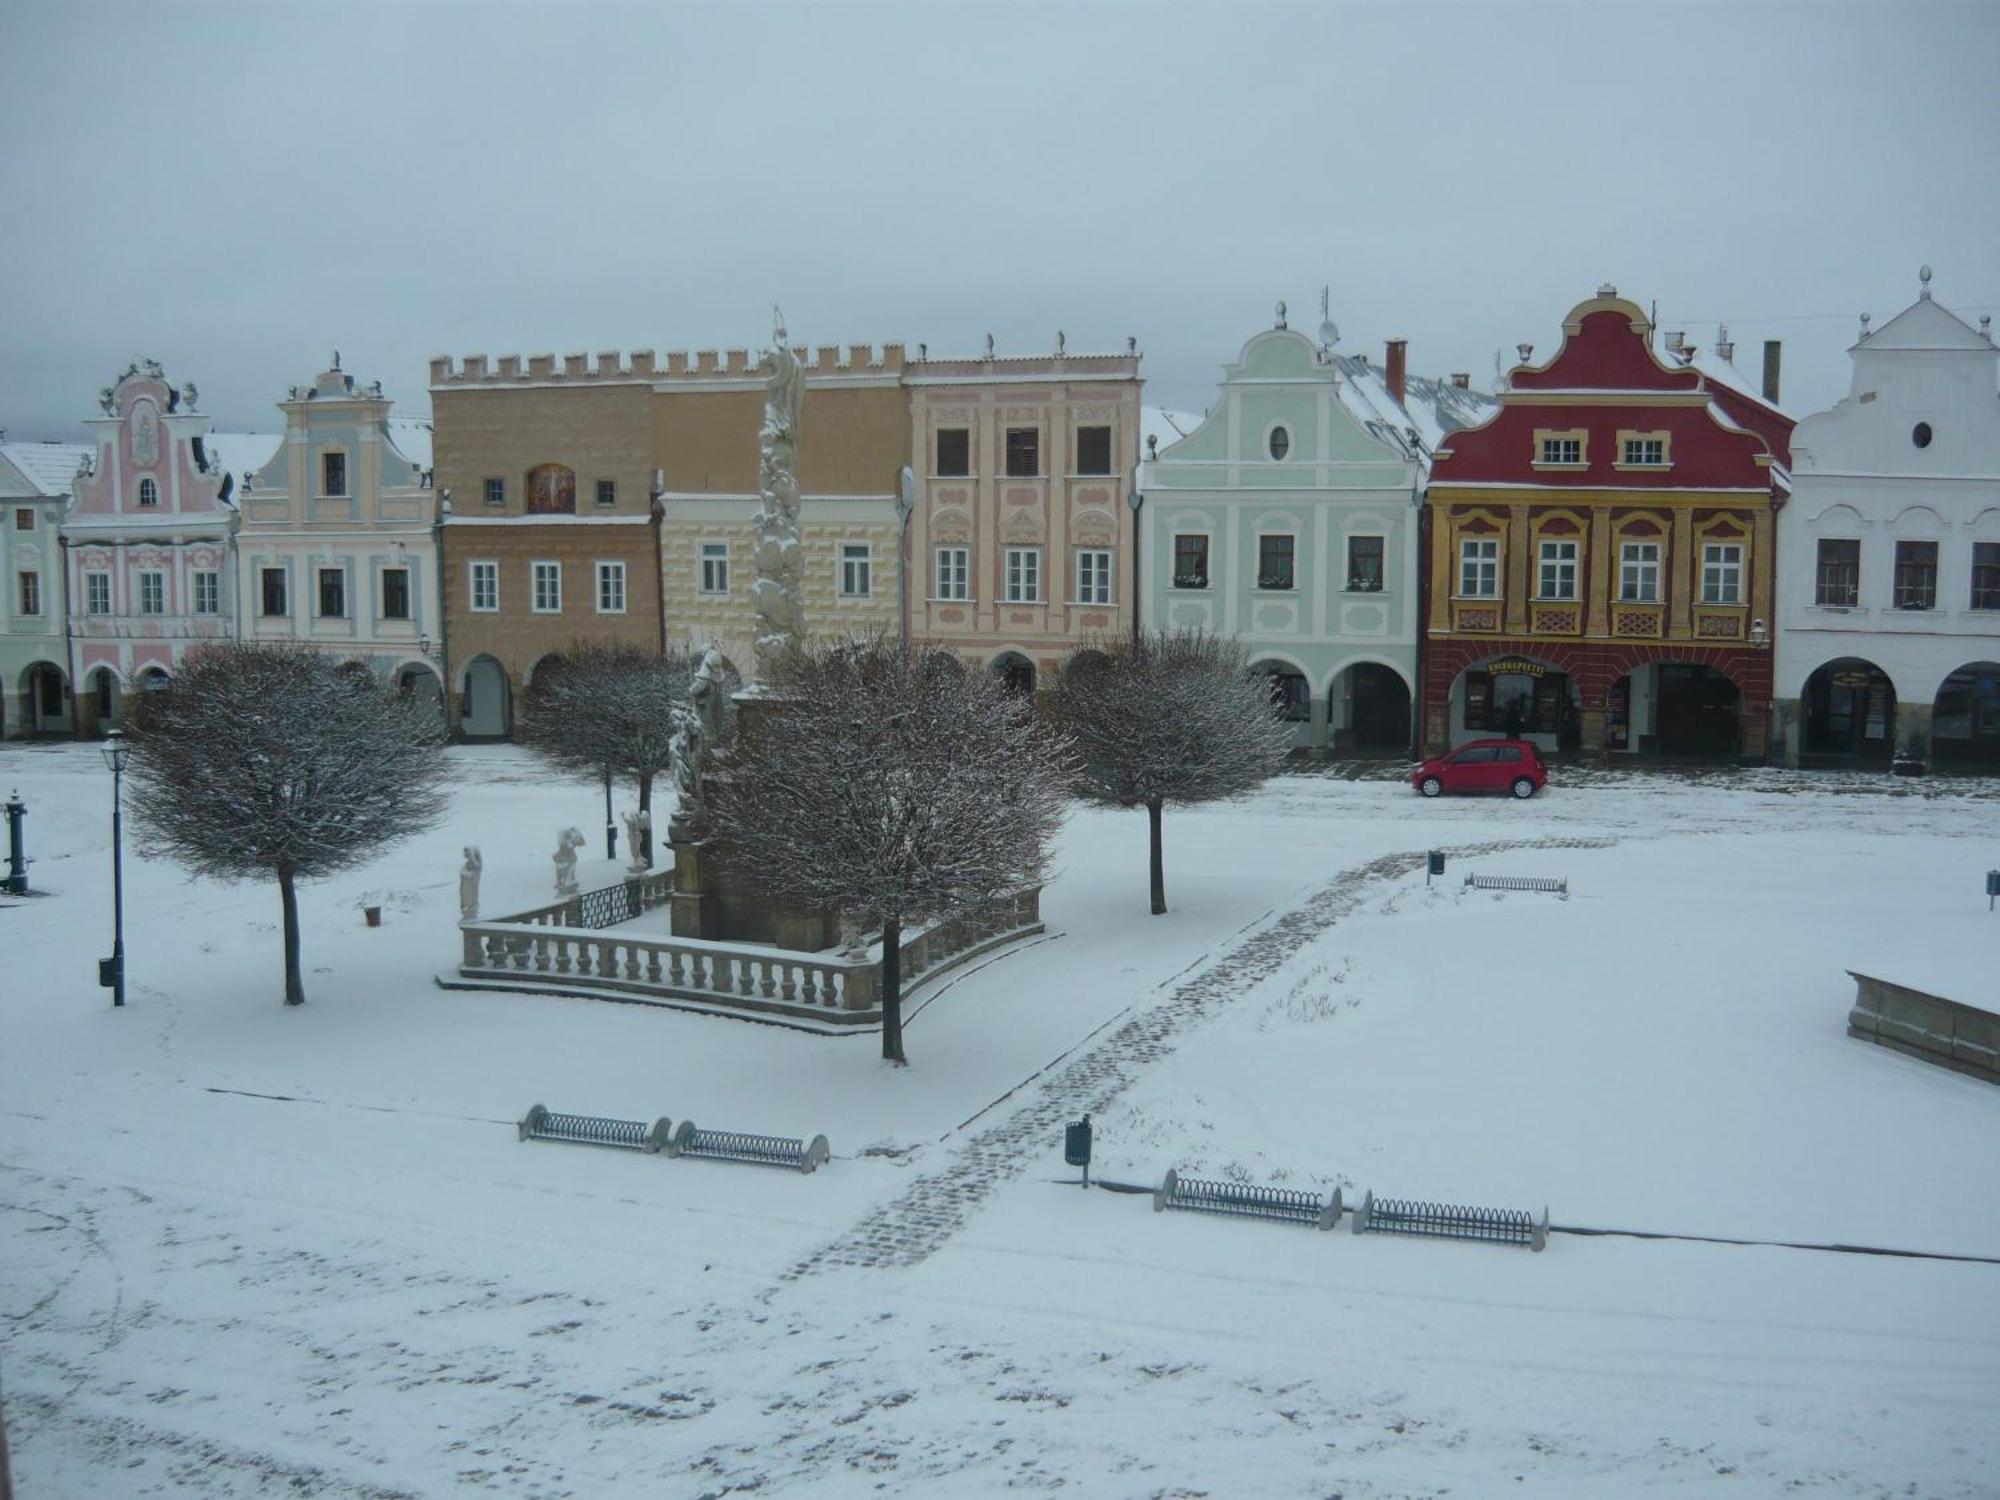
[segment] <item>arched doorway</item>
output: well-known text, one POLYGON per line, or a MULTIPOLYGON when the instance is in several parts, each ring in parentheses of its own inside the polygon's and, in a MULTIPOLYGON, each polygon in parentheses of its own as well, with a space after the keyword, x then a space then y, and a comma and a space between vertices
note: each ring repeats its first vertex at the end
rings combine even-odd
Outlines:
POLYGON ((1802 764, 1888 766, 1892 759, 1896 713, 1895 692, 1888 676, 1872 662, 1850 656, 1820 666, 1807 680, 1802 696, 1804 724, 1802 764))
POLYGON ((1036 686, 1036 670, 1032 661, 1018 652, 1005 652, 993 660, 990 669, 1010 691, 1025 694, 1033 694, 1036 686))
POLYGON ((442 709, 442 684, 435 670, 426 665, 411 664, 405 666, 397 673, 396 688, 399 696, 441 713, 442 709))
POLYGON ((1379 663, 1358 663, 1346 669, 1335 682, 1335 698, 1342 703, 1345 722, 1337 726, 1340 747, 1367 752, 1407 752, 1411 742, 1411 692, 1400 673, 1379 663))
POLYGON ((461 735, 469 739, 503 739, 511 732, 511 690, 505 670, 492 656, 480 655, 467 664, 462 682, 459 726, 461 735))
POLYGON ((1935 698, 1932 725, 1932 765, 1945 768, 1990 771, 2000 770, 2000 663, 1987 661, 1966 664, 1946 677, 1935 698))
POLYGON ((86 676, 85 684, 94 714, 96 731, 101 734, 122 726, 123 688, 116 672, 110 666, 99 666, 86 676))
POLYGON ((1737 757, 1741 748, 1742 693, 1730 678, 1712 667, 1694 663, 1650 662, 1637 667, 1613 684, 1607 699, 1606 749, 1686 757, 1737 757))
POLYGON ((1526 738, 1545 751, 1574 748, 1580 740, 1581 696, 1573 679, 1556 664, 1520 655, 1493 657, 1464 670, 1454 682, 1451 695, 1451 746, 1486 737, 1526 738))
POLYGON ((1312 737, 1310 684, 1302 672, 1290 663, 1280 660, 1265 659, 1250 662, 1251 673, 1266 677, 1273 709, 1294 727, 1292 745, 1294 749, 1316 748, 1312 737))
POLYGON ((26 735, 49 735, 69 732, 72 727, 67 677, 60 667, 48 662, 37 662, 27 668, 21 679, 22 733, 26 735))

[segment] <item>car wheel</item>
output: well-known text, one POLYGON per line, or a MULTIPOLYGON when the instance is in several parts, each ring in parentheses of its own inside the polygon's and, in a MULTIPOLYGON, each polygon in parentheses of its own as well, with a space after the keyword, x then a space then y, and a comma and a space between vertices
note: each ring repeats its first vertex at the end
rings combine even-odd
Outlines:
POLYGON ((1423 779, 1418 788, 1424 797, 1434 798, 1440 795, 1444 788, 1438 777, 1430 776, 1423 779))
POLYGON ((1532 797, 1537 789, 1532 779, 1523 776, 1515 779, 1511 785, 1512 795, 1518 799, 1526 799, 1532 797))

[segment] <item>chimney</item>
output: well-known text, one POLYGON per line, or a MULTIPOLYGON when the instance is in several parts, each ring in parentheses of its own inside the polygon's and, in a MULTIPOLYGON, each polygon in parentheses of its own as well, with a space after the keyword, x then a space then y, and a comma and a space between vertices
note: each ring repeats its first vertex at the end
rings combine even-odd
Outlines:
POLYGON ((1386 383, 1390 394, 1399 406, 1404 404, 1406 395, 1406 358, 1407 340, 1391 339, 1386 342, 1386 383))
POLYGON ((1451 375, 1451 383, 1453 387, 1462 390, 1469 390, 1470 372, 1456 372, 1451 375))
POLYGON ((1719 325, 1716 349, 1717 354, 1724 362, 1733 364, 1734 342, 1729 339, 1726 325, 1719 325))
POLYGON ((1780 398, 1781 344, 1779 340, 1765 340, 1763 347, 1763 364, 1762 393, 1765 400, 1775 405, 1780 398))

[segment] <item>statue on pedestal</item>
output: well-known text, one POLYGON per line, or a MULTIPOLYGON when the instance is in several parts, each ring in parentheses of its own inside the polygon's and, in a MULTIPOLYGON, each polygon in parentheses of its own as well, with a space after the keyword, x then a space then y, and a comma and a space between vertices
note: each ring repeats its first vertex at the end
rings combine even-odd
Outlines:
POLYGON ((483 866, 483 859, 478 846, 465 846, 463 851, 465 858, 459 877, 459 898, 462 922, 477 919, 479 906, 479 888, 483 866))
POLYGON ((804 608, 802 591, 803 555, 799 521, 800 499, 796 475, 799 411, 805 384, 803 369, 785 341, 787 337, 780 312, 774 308, 774 341, 758 364, 767 374, 767 400, 760 435, 759 485, 761 502, 756 549, 757 575, 750 594, 758 616, 755 650, 758 682, 767 684, 792 646, 804 635, 804 608))
POLYGON ((585 843, 584 837, 578 829, 571 827, 560 831, 558 846, 554 859, 557 893, 564 896, 576 894, 579 888, 575 873, 578 851, 585 843))
POLYGON ((628 873, 636 875, 645 873, 651 866, 646 852, 647 844, 646 836, 651 830, 650 812, 644 809, 635 809, 622 815, 626 830, 628 850, 628 873))

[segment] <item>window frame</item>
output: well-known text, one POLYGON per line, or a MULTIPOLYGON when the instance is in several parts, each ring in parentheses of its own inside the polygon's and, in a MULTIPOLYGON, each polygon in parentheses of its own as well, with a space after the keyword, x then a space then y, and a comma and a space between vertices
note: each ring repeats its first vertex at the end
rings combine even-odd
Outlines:
POLYGON ((563 565, 560 559, 530 559, 530 613, 541 615, 559 615, 563 613, 563 565), (552 599, 552 603, 543 601, 552 599))
POLYGON ((504 507, 507 502, 506 491, 506 482, 504 477, 488 477, 483 480, 483 503, 488 507, 504 507))
POLYGON ((1931 612, 1937 610, 1938 576, 1941 548, 1937 540, 1928 538, 1899 538, 1895 540, 1892 585, 1892 606, 1895 610, 1913 613, 1931 612), (1910 549, 1910 560, 1905 560, 1905 549, 1910 549), (1923 560, 1923 550, 1927 547, 1929 556, 1923 560))
POLYGON ((1472 536, 1459 538, 1459 554, 1455 598, 1474 600, 1492 600, 1500 598, 1500 538, 1487 536, 1472 536), (1482 589, 1468 588, 1468 567, 1476 568, 1487 586, 1482 589), (1470 552, 1475 548, 1491 549, 1489 553, 1474 557, 1470 552))
POLYGON ((1008 479, 1039 478, 1047 477, 1042 470, 1041 431, 1039 425, 1005 427, 1003 441, 1003 477, 1008 479), (1033 466, 1026 470, 1016 468, 1017 456, 1024 449, 1033 466), (1017 439, 1026 440, 1017 445, 1017 439))
POLYGON ((14 510, 14 531, 19 532, 32 532, 36 526, 36 514, 33 506, 17 506, 14 510))
POLYGON ((114 612, 113 574, 108 570, 88 569, 83 572, 85 596, 85 614, 89 617, 106 617, 114 612), (95 597, 96 585, 102 580, 102 607, 98 607, 95 597))
POLYGON ((1205 532, 1174 532, 1172 536, 1172 570, 1169 581, 1170 590, 1193 591, 1206 591, 1210 589, 1212 577, 1212 534, 1205 532), (1182 543, 1199 544, 1199 582, 1182 581, 1196 576, 1181 570, 1182 543))
POLYGON ((470 613, 498 613, 500 609, 500 565, 498 559, 468 559, 467 573, 468 589, 468 608, 470 613), (488 603, 481 603, 482 583, 488 585, 490 596, 488 603))
POLYGON ((1379 533, 1351 533, 1346 536, 1345 559, 1346 557, 1344 592, 1372 594, 1386 593, 1386 535, 1379 533), (1374 580, 1372 587, 1356 568, 1356 543, 1373 543, 1375 548, 1374 563, 1374 580))
POLYGON ((1589 465, 1588 442, 1588 428, 1578 427, 1565 429, 1539 428, 1534 430, 1531 464, 1532 468, 1570 471, 1584 469, 1589 465), (1551 445, 1571 445, 1575 446, 1575 457, 1569 457, 1558 447, 1557 456, 1549 457, 1551 445))
POLYGON ((315 571, 315 619, 348 619, 346 579, 348 570, 343 566, 316 566, 315 571), (332 611, 326 609, 329 581, 333 584, 337 597, 335 602, 341 607, 332 611))
POLYGON ((203 617, 219 616, 222 612, 221 608, 220 571, 211 569, 197 569, 190 572, 191 613, 196 616, 203 617))
POLYGON ((1658 605, 1661 601, 1660 579, 1664 545, 1657 539, 1635 538, 1620 540, 1617 603, 1658 605), (1645 579, 1646 592, 1634 592, 1634 579, 1645 579), (1650 557, 1636 557, 1632 554, 1643 549, 1650 552, 1650 557))
POLYGON ((1116 473, 1113 443, 1113 427, 1107 423, 1078 424, 1075 430, 1076 438, 1075 463, 1074 473, 1080 477, 1107 477, 1116 473), (1095 468, 1086 466, 1084 454, 1085 434, 1101 434, 1103 445, 1103 467, 1095 468))
POLYGON ((1984 611, 2000 610, 2000 541, 1984 541, 1974 540, 1971 545, 1971 555, 1968 600, 1968 609, 1984 611), (1987 558, 1982 561, 1981 548, 1989 549, 1987 558))
POLYGON ((1006 546, 1003 551, 1003 579, 1002 602, 1013 605, 1030 605, 1046 603, 1043 586, 1042 547, 1038 545, 1006 546))
POLYGON ((1537 541, 1535 599, 1539 602, 1572 603, 1577 601, 1581 554, 1581 542, 1574 537, 1539 537, 1537 541), (1553 591, 1550 586, 1552 580, 1561 591, 1553 591), (1568 555, 1562 555, 1562 549, 1567 549, 1568 555))
POLYGON ((1266 429, 1264 436, 1264 447, 1268 461, 1275 463, 1284 463, 1291 460, 1294 447, 1293 435, 1288 421, 1279 420, 1271 423, 1266 429))
POLYGON ((596 559, 594 565, 596 613, 603 615, 622 615, 629 613, 628 573, 626 560, 621 559, 596 559), (616 603, 607 605, 608 585, 614 586, 616 603))
POLYGON ((259 619, 291 619, 289 605, 289 570, 281 565, 262 565, 259 569, 259 619), (272 596, 272 578, 277 579, 277 595, 280 608, 274 611, 270 607, 272 596))
POLYGON ((1297 558, 1297 532, 1261 532, 1256 533, 1257 545, 1257 563, 1256 590, 1262 592, 1296 592, 1298 585, 1297 558), (1278 576, 1269 563, 1275 552, 1270 545, 1279 542, 1287 544, 1283 551, 1284 583, 1271 581, 1278 576))
POLYGON ((150 476, 141 476, 137 488, 137 507, 145 509, 157 509, 159 505, 159 487, 157 481, 150 476))
POLYGON ((166 572, 161 569, 141 569, 136 572, 140 615, 159 617, 166 615, 166 572), (154 586, 152 592, 157 593, 157 607, 148 607, 149 580, 154 586))
POLYGON ((1836 537, 1815 538, 1813 603, 1815 608, 1850 610, 1860 608, 1861 563, 1862 547, 1860 538, 1836 537), (1830 597, 1830 573, 1836 568, 1845 573, 1844 586, 1839 590, 1845 597, 1830 597), (1852 548, 1851 556, 1845 563, 1829 558, 1828 549, 1837 547, 1852 548))
POLYGON ((1672 468, 1671 431, 1666 429, 1655 430, 1621 429, 1616 434, 1618 456, 1613 467, 1621 470, 1654 471, 1672 468), (1634 448, 1643 448, 1654 445, 1659 450, 1656 457, 1634 456, 1634 448))
POLYGON ((384 620, 408 621, 412 619, 413 603, 411 592, 411 569, 407 564, 381 566, 378 575, 378 595, 380 606, 380 617, 384 620), (391 613, 389 579, 392 574, 400 575, 403 608, 401 613, 391 613))
POLYGON ((843 541, 839 545, 835 560, 837 597, 848 599, 872 599, 873 553, 872 543, 865 541, 843 541), (858 578, 860 588, 853 587, 858 578))
POLYGON ((1746 544, 1739 541, 1703 541, 1702 546, 1699 604, 1720 607, 1741 607, 1743 603, 1742 578, 1747 550, 1746 544), (1727 597, 1723 597, 1725 582, 1727 586, 1727 597))
POLYGON ((935 545, 932 579, 934 591, 933 602, 970 603, 970 548, 966 544, 935 545))
POLYGON ((22 568, 17 571, 17 593, 18 615, 24 618, 40 618, 43 613, 40 569, 36 568, 22 568))
POLYGON ((726 597, 730 594, 730 544, 725 538, 698 541, 696 551, 697 569, 696 574, 697 594, 703 597, 715 598, 726 597))
POLYGON ((969 478, 973 474, 971 431, 970 426, 955 425, 951 426, 940 426, 934 429, 932 450, 933 478, 969 478), (947 435, 954 435, 963 441, 962 467, 955 469, 946 469, 944 461, 944 440, 947 435))
POLYGON ((593 490, 594 505, 600 508, 613 508, 617 505, 616 479, 600 478, 594 481, 593 490))
POLYGON ((320 476, 321 481, 320 498, 333 499, 343 499, 352 498, 348 485, 347 454, 344 448, 328 448, 320 450, 320 476), (338 488, 331 482, 335 476, 340 480, 338 488), (338 475, 333 474, 337 466, 338 475))
POLYGON ((1115 572, 1114 553, 1111 548, 1074 548, 1072 562, 1075 603, 1095 607, 1107 607, 1113 605, 1112 582, 1115 572))

